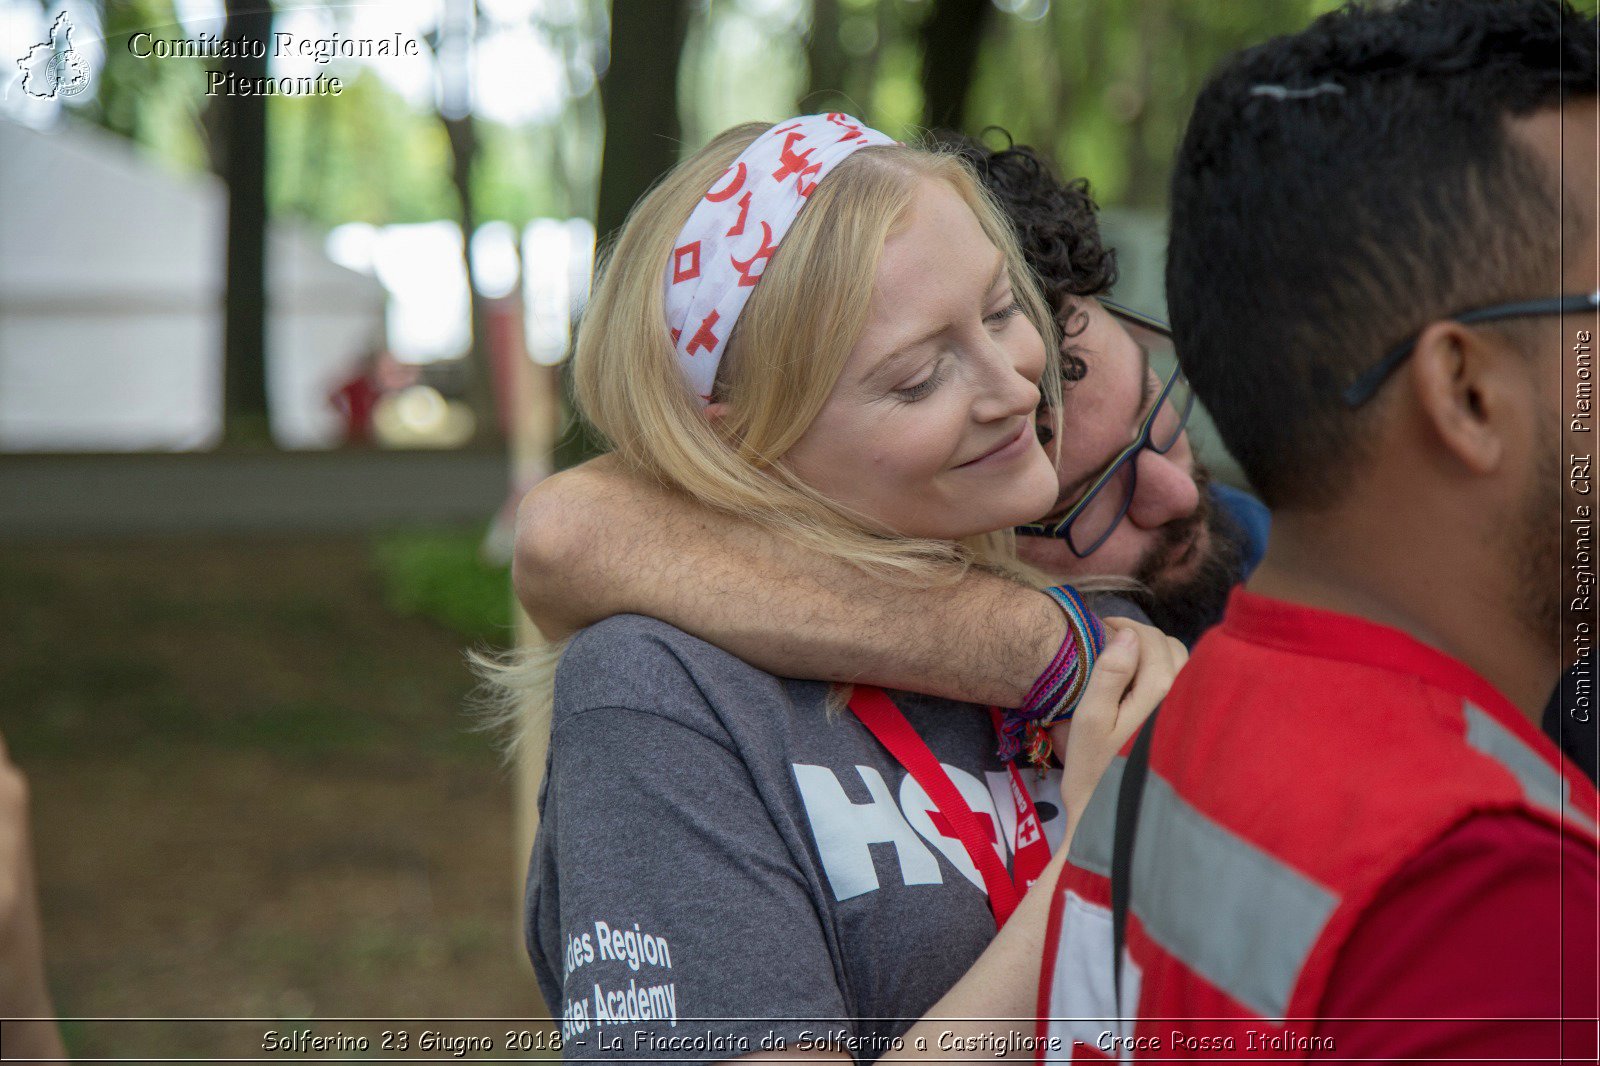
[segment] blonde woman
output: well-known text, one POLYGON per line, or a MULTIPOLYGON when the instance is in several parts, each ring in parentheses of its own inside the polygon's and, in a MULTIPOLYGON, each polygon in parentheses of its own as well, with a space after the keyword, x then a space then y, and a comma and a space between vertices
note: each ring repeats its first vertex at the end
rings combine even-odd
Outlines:
MULTIPOLYGON (((709 1061, 750 1057, 894 1059, 968 1053, 982 1059, 1030 1032, 1044 927, 1045 894, 1061 862, 1060 843, 1111 756, 1164 693, 1183 658, 1182 647, 1147 628, 1121 622, 1090 673, 1095 622, 1078 615, 1046 702, 1079 703, 1072 744, 1057 726, 1066 772, 1019 771, 996 754, 1016 725, 985 709, 922 696, 775 678, 662 622, 622 615, 586 629, 567 646, 556 673, 550 752, 527 894, 527 945, 570 1057, 709 1061)), ((1034 429, 1042 391, 1055 391, 1053 325, 1003 221, 957 158, 901 145, 841 114, 731 129, 678 167, 636 206, 598 281, 575 352, 578 404, 625 465, 722 512, 754 519, 800 542, 913 585, 948 582, 973 565, 1020 574, 1007 529, 1046 512, 1058 492, 1054 468, 1034 429)))

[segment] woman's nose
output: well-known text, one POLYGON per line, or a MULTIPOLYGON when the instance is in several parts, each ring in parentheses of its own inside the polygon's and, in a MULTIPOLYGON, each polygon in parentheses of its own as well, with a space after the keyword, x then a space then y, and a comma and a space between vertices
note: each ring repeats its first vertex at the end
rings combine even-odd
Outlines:
POLYGON ((1043 372, 1043 343, 1038 343, 1037 359, 1030 345, 995 343, 991 341, 987 355, 983 361, 985 382, 982 396, 974 406, 974 417, 981 421, 997 420, 1023 415, 1032 417, 1040 405, 1041 393, 1038 382, 1043 372))

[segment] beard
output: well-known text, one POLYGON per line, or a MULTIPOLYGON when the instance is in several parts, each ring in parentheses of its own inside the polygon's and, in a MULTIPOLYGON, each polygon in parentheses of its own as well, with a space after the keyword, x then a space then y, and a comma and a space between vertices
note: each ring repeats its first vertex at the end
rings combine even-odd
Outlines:
POLYGON ((1531 481, 1518 514, 1503 526, 1507 533, 1504 548, 1516 562, 1515 569, 1522 592, 1514 610, 1514 618, 1559 662, 1562 652, 1562 514, 1560 485, 1564 482, 1561 453, 1554 439, 1534 459, 1531 481))
POLYGON ((1210 475, 1207 469, 1196 462, 1194 474, 1200 500, 1193 514, 1162 527, 1161 539, 1143 558, 1134 576, 1148 591, 1129 595, 1143 608, 1157 627, 1190 646, 1222 617, 1229 595, 1241 577, 1243 531, 1225 510, 1215 506, 1209 490, 1210 475), (1191 572, 1181 578, 1166 576, 1166 572, 1203 530, 1206 534, 1204 551, 1192 564, 1191 572))

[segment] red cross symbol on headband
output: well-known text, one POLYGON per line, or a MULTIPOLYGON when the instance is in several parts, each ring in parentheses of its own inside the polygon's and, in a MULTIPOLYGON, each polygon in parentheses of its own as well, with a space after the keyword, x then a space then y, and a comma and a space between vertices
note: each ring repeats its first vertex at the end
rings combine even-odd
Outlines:
POLYGON ((665 326, 671 332, 676 360, 694 395, 707 403, 721 357, 747 301, 809 197, 830 171, 859 148, 896 142, 842 112, 795 117, 756 135, 723 169, 714 173, 678 232, 662 278, 665 326))
POLYGON ((687 354, 694 355, 699 349, 708 352, 714 351, 719 341, 713 330, 720 317, 719 311, 713 310, 707 315, 690 341, 686 350, 687 354))
POLYGON ((731 237, 741 235, 744 231, 745 224, 747 219, 753 195, 751 191, 746 191, 738 201, 739 213, 734 225, 727 230, 725 236, 731 237))
POLYGON ((820 173, 821 163, 812 161, 810 157, 813 148, 808 148, 805 152, 796 153, 793 149, 796 142, 804 139, 804 133, 798 130, 791 130, 786 135, 780 150, 780 167, 772 172, 772 178, 781 182, 793 175, 796 179, 796 186, 802 196, 808 195, 811 188, 815 188, 815 181, 808 187, 803 183, 806 177, 820 173))

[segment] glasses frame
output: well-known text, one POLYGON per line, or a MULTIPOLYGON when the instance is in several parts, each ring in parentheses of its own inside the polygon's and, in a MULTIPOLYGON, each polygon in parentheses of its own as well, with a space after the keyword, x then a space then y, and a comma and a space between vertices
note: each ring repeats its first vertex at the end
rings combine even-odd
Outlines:
MULTIPOLYGON (((1147 449, 1163 456, 1173 448, 1186 429, 1195 405, 1195 398, 1192 387, 1179 418, 1178 427, 1166 447, 1156 447, 1151 439, 1154 422, 1174 387, 1180 380, 1187 381, 1180 366, 1175 366, 1142 421, 1138 435, 1106 466, 1061 518, 1050 523, 1030 523, 1016 527, 1017 534, 1052 537, 1064 541, 1077 558, 1087 558, 1100 548, 1126 517, 1137 488, 1137 455, 1147 449), (1128 486, 1116 517, 1092 545, 1081 551, 1073 541, 1070 533, 1076 521, 1123 467, 1130 462, 1134 463, 1129 472, 1128 486)), ((1102 299, 1101 305, 1114 316, 1171 340, 1171 328, 1160 320, 1102 299)))
MULTIPOLYGON (((1520 317, 1578 314, 1600 309, 1600 290, 1590 293, 1504 303, 1466 310, 1443 318, 1437 321, 1453 321, 1467 325, 1478 324, 1520 317)), ((1388 352, 1381 360, 1364 371, 1342 392, 1341 397, 1347 408, 1356 409, 1369 402, 1383 384, 1415 349, 1423 327, 1388 352)))

